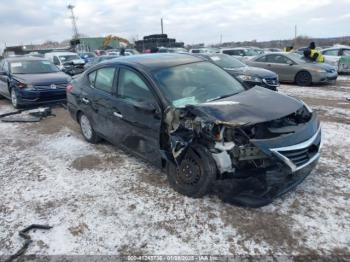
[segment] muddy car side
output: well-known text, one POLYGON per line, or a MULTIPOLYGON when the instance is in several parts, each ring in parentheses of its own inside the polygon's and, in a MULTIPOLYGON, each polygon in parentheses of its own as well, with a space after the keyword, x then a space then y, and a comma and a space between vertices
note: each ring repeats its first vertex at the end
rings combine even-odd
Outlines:
POLYGON ((304 180, 317 163, 321 142, 321 131, 318 117, 302 102, 278 93, 258 87, 247 90, 236 80, 220 68, 202 59, 182 54, 154 54, 112 60, 91 68, 73 81, 67 93, 68 107, 72 117, 79 122, 85 139, 94 143, 103 138, 167 170, 167 174, 170 185, 177 191, 190 197, 200 197, 212 190, 218 189, 224 200, 250 206, 259 206, 269 203, 276 197, 288 191, 304 180), (108 88, 103 87, 102 82, 110 84, 108 88))

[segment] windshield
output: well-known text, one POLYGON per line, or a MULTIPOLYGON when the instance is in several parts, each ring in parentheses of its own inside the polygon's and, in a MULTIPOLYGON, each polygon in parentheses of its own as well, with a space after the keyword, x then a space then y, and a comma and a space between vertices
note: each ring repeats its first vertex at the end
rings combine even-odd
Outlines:
POLYGON ((288 57, 295 61, 295 62, 300 63, 305 63, 310 62, 304 57, 305 56, 297 53, 290 53, 286 56, 288 57))
POLYGON ((48 61, 42 60, 43 61, 38 60, 40 61, 24 61, 12 62, 10 63, 10 67, 11 73, 16 74, 38 74, 51 73, 58 72, 59 70, 56 66, 52 64, 48 61))
POLYGON ((157 71, 154 75, 160 86, 161 90, 167 99, 176 107, 183 107, 187 105, 194 105, 206 102, 233 95, 238 93, 244 91, 243 86, 231 76, 223 70, 209 62, 197 62, 199 63, 194 63, 167 68, 157 71))
POLYGON ((64 63, 65 62, 76 60, 80 60, 81 58, 77 55, 61 55, 60 57, 59 55, 60 60, 64 63))
POLYGON ((246 67, 246 65, 241 62, 237 59, 233 58, 232 56, 226 55, 221 55, 217 54, 219 55, 213 55, 209 56, 212 61, 217 65, 222 68, 237 68, 246 67))
POLYGON ((246 56, 256 56, 260 54, 255 50, 253 49, 247 49, 246 52, 246 56))

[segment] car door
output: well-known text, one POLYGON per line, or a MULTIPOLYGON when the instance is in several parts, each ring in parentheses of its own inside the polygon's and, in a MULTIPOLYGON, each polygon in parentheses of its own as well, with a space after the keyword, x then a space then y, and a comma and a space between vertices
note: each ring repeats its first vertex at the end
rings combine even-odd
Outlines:
POLYGON ((82 90, 80 99, 82 104, 81 107, 84 113, 88 116, 92 123, 94 130, 113 144, 118 144, 118 134, 120 122, 119 118, 116 118, 114 114, 116 107, 117 100, 115 94, 116 88, 115 88, 117 76, 117 68, 114 66, 107 66, 98 69, 88 74, 89 85, 82 90))
POLYGON ((283 54, 269 54, 271 55, 266 55, 267 69, 268 69, 278 74, 281 81, 287 81, 289 82, 294 81, 296 73, 297 73, 298 69, 295 63, 283 54))
POLYGON ((0 71, 7 73, 3 75, 0 75, 0 91, 1 95, 8 97, 10 97, 9 89, 8 88, 9 72, 9 66, 7 61, 6 60, 2 60, 0 63, 0 71))
POLYGON ((150 84, 142 74, 128 67, 121 66, 119 70, 118 84, 116 97, 117 101, 114 116, 121 120, 120 131, 118 135, 119 143, 123 145, 126 148, 134 152, 143 158, 157 165, 161 164, 160 144, 161 110, 157 98, 150 84))
POLYGON ((340 56, 340 49, 338 48, 333 48, 335 49, 331 49, 323 51, 322 54, 323 54, 325 58, 325 62, 329 63, 333 65, 336 65, 338 63, 340 56))

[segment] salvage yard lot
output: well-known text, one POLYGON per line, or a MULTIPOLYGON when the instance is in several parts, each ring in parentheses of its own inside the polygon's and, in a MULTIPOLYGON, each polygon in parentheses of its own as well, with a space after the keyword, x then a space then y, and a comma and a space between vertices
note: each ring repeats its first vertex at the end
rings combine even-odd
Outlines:
MULTIPOLYGON (((18 236, 18 231, 31 224, 49 224, 54 228, 44 232, 39 230, 31 234, 34 241, 26 254, 58 255, 91 254, 142 254, 146 255, 169 254, 188 254, 253 255, 257 254, 292 255, 307 254, 332 255, 350 255, 350 208, 350 102, 345 99, 350 96, 350 76, 340 76, 337 83, 329 86, 305 87, 282 85, 280 91, 302 99, 320 114, 322 120, 324 143, 320 163, 308 178, 296 189, 265 207, 257 209, 242 208, 223 203, 215 195, 199 199, 191 199, 178 194, 169 187, 163 173, 138 159, 123 152, 106 143, 91 145, 84 141, 77 125, 63 108, 54 108, 55 117, 45 119, 39 123, 0 123, 0 200, 0 255, 10 255, 22 247, 22 240, 18 236)), ((0 114, 12 110, 8 101, 0 99, 0 114)))

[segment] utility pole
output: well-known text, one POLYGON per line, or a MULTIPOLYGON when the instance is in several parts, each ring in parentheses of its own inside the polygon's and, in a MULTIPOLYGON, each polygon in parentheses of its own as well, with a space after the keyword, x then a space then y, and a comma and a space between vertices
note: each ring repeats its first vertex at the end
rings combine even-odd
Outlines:
POLYGON ((71 17, 70 17, 72 21, 73 31, 73 39, 78 39, 79 37, 78 29, 77 27, 76 18, 74 14, 74 10, 75 6, 70 4, 66 7, 71 11, 71 17))
POLYGON ((222 43, 222 34, 220 34, 220 46, 222 43))
POLYGON ((297 45, 297 33, 298 35, 297 30, 297 26, 295 23, 294 32, 294 47, 298 46, 297 45))
POLYGON ((161 34, 165 33, 164 32, 163 27, 163 18, 161 18, 161 34))

